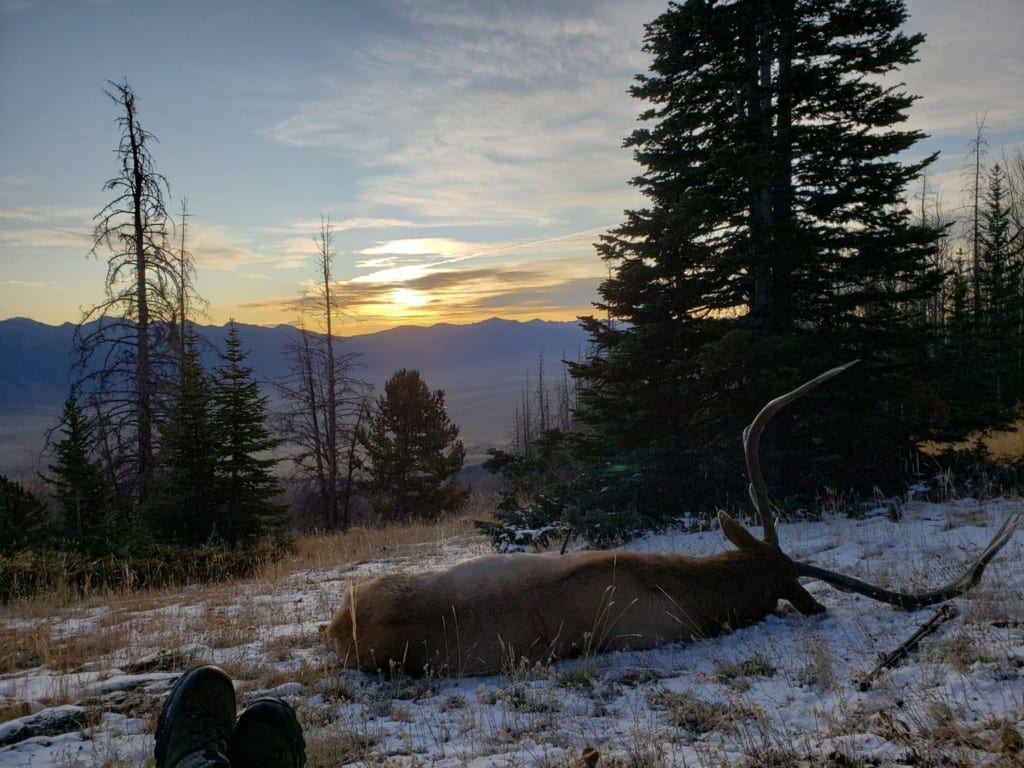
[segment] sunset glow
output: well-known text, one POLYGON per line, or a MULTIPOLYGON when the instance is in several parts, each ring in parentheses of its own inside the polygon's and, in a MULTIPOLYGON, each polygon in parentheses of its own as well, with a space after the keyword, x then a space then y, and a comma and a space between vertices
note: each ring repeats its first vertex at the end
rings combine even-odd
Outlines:
POLYGON ((428 295, 419 291, 404 288, 400 288, 393 291, 391 295, 393 304, 401 308, 417 308, 426 305, 430 300, 428 295))
MULTIPOLYGON (((347 308, 340 333, 357 334, 404 324, 470 323, 491 317, 565 319, 591 313, 607 269, 592 244, 646 200, 629 182, 640 170, 623 144, 646 105, 629 96, 629 86, 651 63, 643 50, 644 26, 667 8, 667 0, 595 0, 584 3, 434 3, 361 1, 253 7, 237 0, 196 4, 188 14, 169 3, 131 7, 112 0, 100 3, 64 3, 56 15, 45 2, 8 2, 0 11, 0 106, 5 116, 0 152, 0 317, 24 316, 52 324, 75 321, 104 300, 107 252, 89 258, 95 216, 112 198, 103 183, 117 172, 118 110, 103 93, 105 80, 126 78, 137 94, 140 123, 160 140, 151 147, 157 170, 169 180, 173 192, 163 201, 177 226, 182 199, 188 199, 186 247, 195 261, 197 293, 209 302, 203 322, 294 323, 296 298, 317 279, 315 237, 323 215, 332 222, 335 290, 347 308), (189 40, 188 60, 181 61, 181 40, 189 40)), ((991 157, 1024 141, 1024 101, 1005 96, 1020 90, 1021 0, 986 0, 984 13, 965 18, 960 4, 908 0, 908 33, 926 32, 919 63, 897 74, 920 99, 909 112, 908 127, 930 135, 914 151, 941 152, 927 185, 952 210, 962 203, 964 158, 983 114, 991 157)))

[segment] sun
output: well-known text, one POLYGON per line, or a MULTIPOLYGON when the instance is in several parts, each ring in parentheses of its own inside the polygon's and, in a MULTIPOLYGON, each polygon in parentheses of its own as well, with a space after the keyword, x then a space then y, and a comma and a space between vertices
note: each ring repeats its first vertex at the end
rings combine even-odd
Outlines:
POLYGON ((427 304, 429 300, 428 295, 421 291, 407 288, 397 288, 391 292, 391 300, 393 304, 399 307, 410 308, 421 307, 427 304))

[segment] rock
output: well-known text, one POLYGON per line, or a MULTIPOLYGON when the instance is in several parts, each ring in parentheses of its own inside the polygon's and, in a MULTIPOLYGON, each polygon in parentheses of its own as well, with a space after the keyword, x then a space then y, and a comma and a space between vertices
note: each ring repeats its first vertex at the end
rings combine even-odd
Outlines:
POLYGON ((65 705, 41 710, 34 714, 16 718, 0 725, 0 746, 5 746, 23 741, 33 737, 58 735, 84 728, 88 723, 87 711, 84 707, 72 705, 65 705))

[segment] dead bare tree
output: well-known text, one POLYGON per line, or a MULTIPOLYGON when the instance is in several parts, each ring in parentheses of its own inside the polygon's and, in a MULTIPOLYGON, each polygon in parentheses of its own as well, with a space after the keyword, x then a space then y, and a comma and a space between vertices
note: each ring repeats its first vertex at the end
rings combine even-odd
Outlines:
POLYGON ((917 594, 899 593, 791 559, 780 549, 758 457, 761 434, 772 417, 788 404, 846 369, 849 364, 828 371, 766 405, 743 434, 752 498, 764 530, 762 541, 722 511, 718 514, 723 533, 738 549, 708 557, 636 552, 583 551, 564 555, 494 555, 471 560, 438 573, 390 574, 350 588, 327 630, 344 665, 372 671, 396 666, 413 675, 432 671, 452 675, 492 673, 521 659, 544 660, 617 649, 642 650, 666 643, 711 636, 761 620, 784 599, 805 615, 825 610, 798 581, 803 575, 909 610, 941 602, 966 592, 980 579, 987 564, 1011 538, 1021 514, 1011 515, 961 578, 941 588, 917 594))
POLYGON ((164 200, 170 189, 166 178, 157 171, 149 148, 157 139, 140 125, 135 94, 127 83, 108 82, 109 89, 103 91, 121 110, 117 121, 122 135, 116 152, 121 170, 103 185, 116 196, 95 217, 91 256, 107 255, 106 300, 84 312, 76 334, 76 388, 102 412, 98 423, 119 433, 104 440, 104 444, 131 448, 110 457, 123 466, 109 469, 110 474, 129 481, 128 496, 143 502, 151 478, 158 407, 159 381, 173 361, 169 332, 174 316, 179 274, 168 244, 169 222, 164 200))
POLYGON ((983 159, 987 151, 986 126, 986 114, 976 118, 976 134, 969 144, 972 166, 970 170, 970 182, 969 193, 972 200, 970 208, 970 239, 972 256, 971 273, 972 303, 974 320, 978 320, 981 314, 981 217, 981 200, 983 192, 982 178, 983 174, 983 159))
POLYGON ((170 323, 172 342, 176 352, 179 371, 184 367, 189 339, 193 334, 189 326, 197 314, 204 314, 208 303, 195 291, 196 271, 193 257, 186 247, 187 241, 186 237, 188 220, 192 215, 188 210, 187 197, 180 200, 180 222, 178 226, 178 250, 175 256, 175 268, 176 278, 174 287, 175 311, 170 323))
POLYGON ((335 334, 335 325, 344 308, 334 277, 333 235, 329 218, 322 217, 320 231, 313 237, 317 250, 318 283, 301 297, 296 306, 302 319, 298 340, 286 351, 292 361, 291 373, 277 385, 284 402, 283 424, 296 474, 313 484, 322 526, 329 530, 348 529, 355 481, 353 443, 356 426, 362 415, 368 386, 354 375, 358 364, 358 354, 341 352, 341 339, 335 334))

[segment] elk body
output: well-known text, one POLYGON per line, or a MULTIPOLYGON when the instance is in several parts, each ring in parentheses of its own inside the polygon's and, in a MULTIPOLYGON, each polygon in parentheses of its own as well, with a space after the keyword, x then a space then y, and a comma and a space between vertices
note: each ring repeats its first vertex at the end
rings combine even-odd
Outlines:
POLYGON ((759 540, 725 513, 718 513, 723 532, 737 549, 708 557, 632 552, 586 551, 560 555, 547 554, 495 555, 480 557, 441 571, 417 574, 392 574, 351 586, 327 630, 344 665, 370 671, 398 668, 414 676, 428 671, 451 675, 492 674, 525 658, 532 662, 612 650, 643 650, 667 643, 706 637, 763 619, 784 599, 805 615, 825 610, 798 582, 804 575, 908 609, 938 603, 965 592, 979 580, 986 565, 1012 535, 1020 514, 1010 517, 961 579, 933 592, 909 595, 890 591, 788 558, 778 545, 757 457, 760 434, 773 415, 790 402, 849 366, 832 369, 766 405, 743 434, 753 503, 761 517, 765 540, 759 540))
POLYGON ((804 613, 822 610, 798 583, 795 565, 775 547, 757 540, 736 522, 726 518, 722 529, 740 549, 705 558, 634 552, 584 551, 563 555, 543 554, 494 555, 477 558, 440 572, 389 575, 349 588, 346 601, 327 629, 344 664, 370 670, 398 664, 408 673, 421 674, 428 668, 452 674, 486 674, 525 657, 532 660, 569 657, 592 651, 650 648, 661 644, 717 634, 724 629, 756 622, 774 609, 779 598, 790 600, 804 613))

